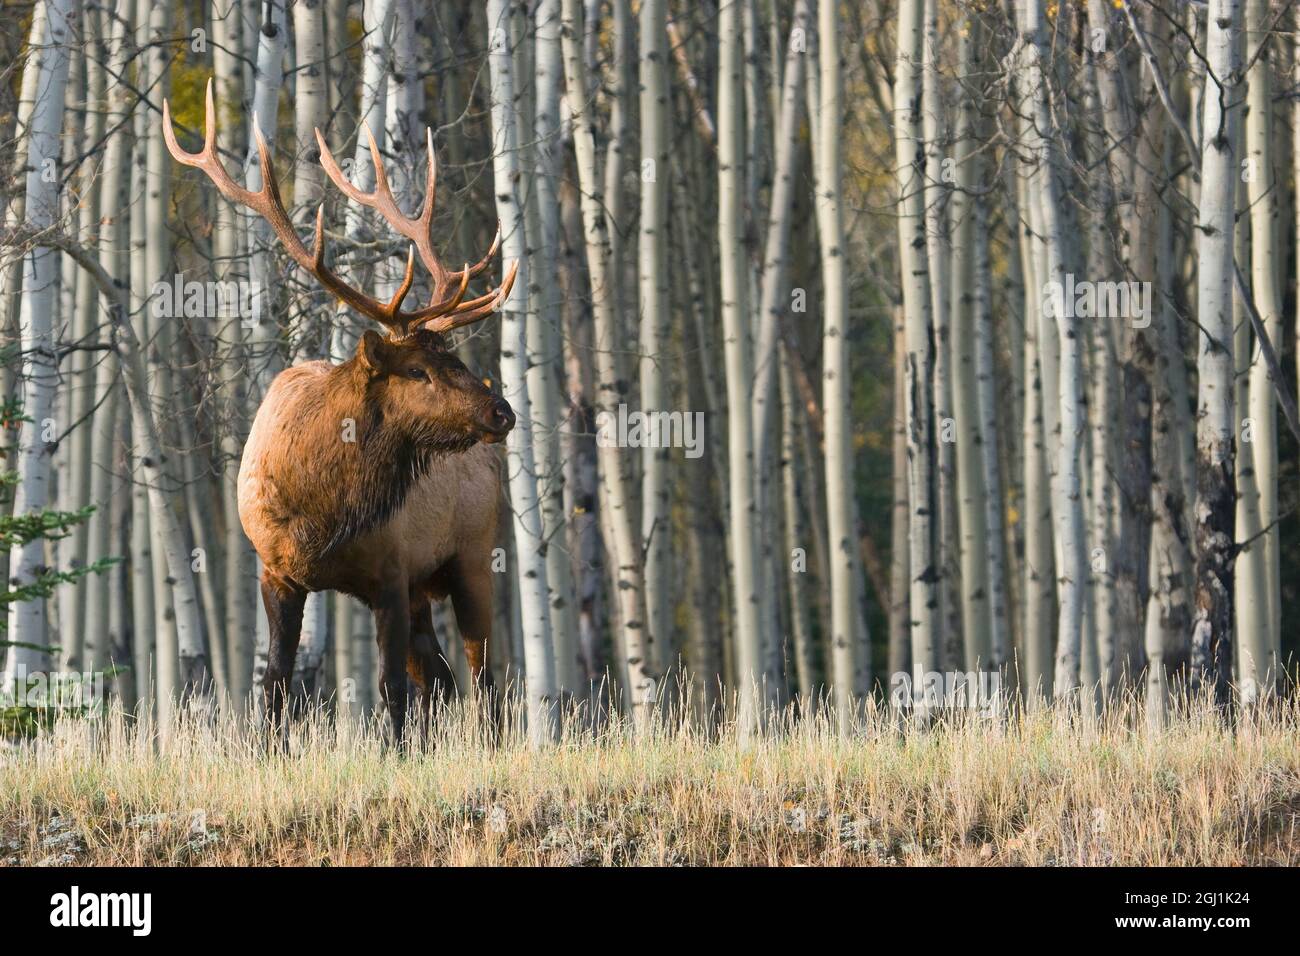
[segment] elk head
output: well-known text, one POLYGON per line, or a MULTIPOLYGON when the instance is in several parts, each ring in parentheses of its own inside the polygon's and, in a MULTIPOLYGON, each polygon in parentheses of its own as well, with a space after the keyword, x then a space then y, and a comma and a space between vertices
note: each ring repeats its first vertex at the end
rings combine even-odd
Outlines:
POLYGON ((367 194, 348 182, 316 129, 322 167, 338 188, 352 200, 378 212, 398 234, 410 241, 404 277, 393 296, 385 303, 349 285, 325 263, 324 204, 317 210, 314 245, 310 252, 298 236, 281 199, 269 149, 255 120, 254 129, 263 183, 257 193, 239 186, 228 174, 218 154, 213 87, 210 79, 206 90, 204 146, 197 154, 179 148, 166 99, 163 105, 164 138, 172 156, 180 163, 202 170, 228 200, 252 209, 266 220, 290 257, 340 301, 387 328, 387 339, 370 330, 361 338, 353 361, 365 373, 367 394, 381 399, 385 410, 410 423, 423 422, 415 432, 442 447, 472 444, 474 440, 499 441, 514 425, 514 415, 506 401, 496 397, 447 350, 441 334, 482 320, 500 307, 511 292, 519 263, 513 263, 501 284, 483 295, 465 300, 469 281, 484 271, 500 245, 500 223, 491 247, 479 262, 454 271, 446 269, 433 246, 431 232, 436 190, 436 164, 431 131, 427 133, 428 169, 424 204, 418 217, 406 217, 393 197, 374 136, 365 124, 375 171, 375 189, 367 194), (412 286, 416 254, 432 278, 429 303, 409 312, 401 307, 412 286))
POLYGON ((462 449, 476 441, 494 443, 502 440, 514 426, 515 417, 508 403, 495 395, 450 351, 441 335, 422 328, 400 339, 386 339, 372 330, 363 334, 354 359, 358 373, 365 376, 369 401, 385 424, 397 427, 416 446, 430 451, 462 449))

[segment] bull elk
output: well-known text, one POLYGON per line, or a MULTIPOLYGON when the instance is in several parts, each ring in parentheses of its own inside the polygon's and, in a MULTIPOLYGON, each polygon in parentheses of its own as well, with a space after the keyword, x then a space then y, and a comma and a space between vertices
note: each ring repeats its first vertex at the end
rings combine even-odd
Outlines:
POLYGON ((517 262, 496 289, 466 300, 468 282, 484 270, 499 246, 500 232, 482 261, 453 272, 444 267, 431 242, 437 168, 429 133, 427 189, 419 217, 406 217, 393 198, 377 146, 367 127, 377 183, 369 194, 349 183, 316 130, 322 166, 335 185, 351 199, 378 212, 410 244, 403 281, 386 303, 352 287, 326 265, 323 207, 317 212, 313 250, 301 242, 281 199, 268 147, 254 124, 263 182, 256 193, 234 183, 218 155, 212 83, 208 82, 203 149, 193 154, 178 146, 166 100, 163 109, 164 138, 175 161, 202 170, 223 195, 263 216, 293 261, 339 300, 387 328, 387 337, 368 329, 347 362, 311 361, 279 373, 259 406, 243 452, 236 496, 241 523, 262 562, 261 589, 270 635, 264 693, 269 726, 280 729, 308 592, 334 590, 355 596, 371 609, 376 623, 382 694, 397 741, 403 740, 410 678, 417 688, 421 710, 428 715, 436 685, 449 694, 453 679, 434 632, 430 601, 450 596, 475 686, 491 686, 485 661, 492 620, 491 552, 495 543, 501 471, 499 455, 488 446, 503 440, 514 424, 514 413, 449 351, 443 333, 483 319, 505 301, 513 284, 517 262), (433 279, 429 304, 409 312, 401 307, 412 285, 416 254, 433 279))

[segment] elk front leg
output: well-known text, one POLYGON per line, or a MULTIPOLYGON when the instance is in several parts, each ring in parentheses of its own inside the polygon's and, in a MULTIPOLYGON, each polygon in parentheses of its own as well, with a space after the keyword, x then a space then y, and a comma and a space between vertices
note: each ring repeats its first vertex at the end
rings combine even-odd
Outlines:
POLYGON ((278 735, 282 747, 287 746, 287 727, 283 719, 289 681, 292 674, 300 637, 304 606, 307 594, 305 589, 264 569, 261 578, 261 591, 268 622, 269 639, 267 665, 263 683, 263 688, 268 735, 278 735))
POLYGON ((409 597, 405 582, 401 582, 400 586, 395 586, 383 593, 373 607, 380 663, 380 692, 389 713, 395 743, 400 746, 404 743, 408 696, 406 667, 409 649, 411 622, 409 597))
POLYGON ((488 711, 494 727, 499 726, 500 702, 495 690, 492 672, 487 663, 487 652, 492 629, 492 572, 485 562, 479 567, 467 567, 463 561, 458 561, 450 577, 450 591, 458 628, 461 634, 471 677, 472 692, 486 697, 488 711))
POLYGON ((428 600, 422 600, 414 609, 411 615, 411 641, 407 664, 408 674, 416 685, 420 710, 422 729, 427 732, 430 728, 435 703, 442 704, 450 702, 455 684, 455 678, 443 654, 436 635, 431 606, 428 600))

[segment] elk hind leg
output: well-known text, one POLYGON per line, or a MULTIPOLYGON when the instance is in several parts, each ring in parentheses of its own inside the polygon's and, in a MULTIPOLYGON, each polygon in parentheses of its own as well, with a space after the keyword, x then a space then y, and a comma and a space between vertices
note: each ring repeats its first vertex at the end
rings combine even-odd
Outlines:
POLYGON ((425 599, 414 608, 411 615, 410 640, 407 663, 408 674, 416 688, 420 711, 422 729, 427 733, 431 726, 435 707, 451 702, 455 686, 455 678, 438 642, 430 603, 425 599))
POLYGON ((492 601, 492 574, 486 564, 471 568, 459 561, 449 576, 449 587, 458 629, 461 634, 471 676, 472 692, 486 700, 488 714, 493 728, 500 727, 500 700, 495 688, 491 669, 487 665, 487 653, 491 635, 493 614, 492 601))

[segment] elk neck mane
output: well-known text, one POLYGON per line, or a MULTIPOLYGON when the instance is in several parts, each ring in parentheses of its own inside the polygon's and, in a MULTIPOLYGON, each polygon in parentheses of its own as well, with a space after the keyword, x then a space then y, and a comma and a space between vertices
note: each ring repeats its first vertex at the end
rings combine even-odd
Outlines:
POLYGON ((442 456, 466 451, 478 441, 390 407, 383 402, 384 378, 374 379, 356 357, 341 365, 316 369, 312 379, 286 389, 275 429, 278 438, 273 455, 282 461, 267 473, 274 474, 274 502, 267 502, 277 523, 291 534, 301 552, 321 559, 362 535, 383 525, 401 508, 411 488, 428 475, 431 465, 442 456))

